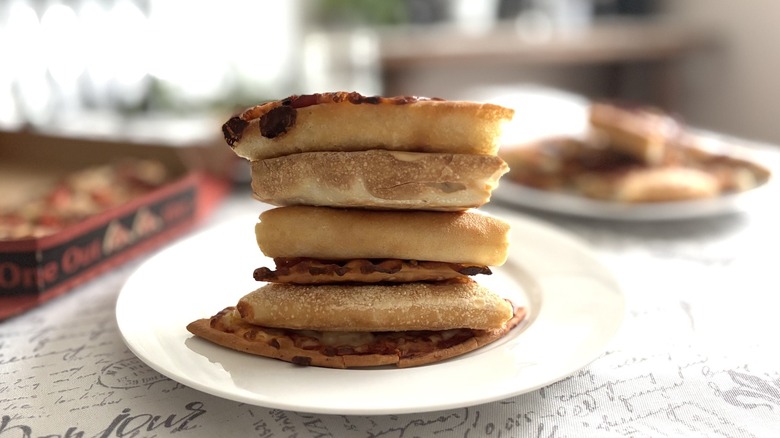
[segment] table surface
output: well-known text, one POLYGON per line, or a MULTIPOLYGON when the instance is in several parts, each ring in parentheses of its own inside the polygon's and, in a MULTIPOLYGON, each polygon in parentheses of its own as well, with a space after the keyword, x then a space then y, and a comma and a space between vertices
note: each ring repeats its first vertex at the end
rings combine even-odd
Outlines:
MULTIPOLYGON (((142 261, 136 261, 29 312, 0 323, 0 437, 74 436, 205 437, 218 436, 296 437, 427 436, 446 431, 447 436, 631 436, 687 436, 761 437, 780 429, 780 364, 776 347, 778 290, 776 258, 770 252, 778 241, 777 215, 769 204, 764 211, 672 223, 625 223, 582 219, 518 210, 495 210, 499 214, 533 215, 587 242, 604 265, 611 270, 627 295, 628 317, 618 337, 600 358, 559 382, 533 392, 489 404, 433 413, 386 416, 335 416, 289 412, 228 401, 190 389, 152 371, 127 349, 115 323, 114 304, 124 281, 142 261), (110 385, 107 372, 124 372, 123 385, 110 385)), ((232 197, 210 221, 210 225, 257 208, 244 193, 232 197)))
MULTIPOLYGON (((137 260, 26 313, 0 322, 0 437, 303 437, 522 436, 672 437, 683 436, 754 437, 774 436, 780 428, 780 361, 776 338, 780 330, 777 257, 772 255, 780 239, 776 188, 766 201, 745 212, 692 220, 663 222, 625 222, 579 218, 516 208, 492 210, 498 215, 531 215, 587 243, 603 265, 613 273, 627 299, 627 318, 619 334, 599 358, 560 381, 531 392, 492 403, 437 412, 379 416, 322 415, 284 411, 226 400, 191 389, 153 371, 127 349, 116 326, 115 303, 123 283, 144 260, 137 260)), ((258 209, 246 191, 237 191, 202 227, 206 228, 258 209)))

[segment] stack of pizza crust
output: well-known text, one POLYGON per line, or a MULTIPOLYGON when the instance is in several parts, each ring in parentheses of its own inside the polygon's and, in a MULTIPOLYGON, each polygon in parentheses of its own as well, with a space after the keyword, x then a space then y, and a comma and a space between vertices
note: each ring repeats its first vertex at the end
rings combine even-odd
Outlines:
POLYGON ((275 267, 258 267, 253 277, 264 284, 212 317, 200 319, 187 326, 193 334, 229 348, 298 364, 340 368, 392 365, 403 367, 432 363, 466 353, 501 338, 523 319, 525 310, 478 283, 472 276, 490 274, 490 266, 502 265, 507 257, 509 224, 475 209, 487 202, 500 177, 509 170, 505 162, 496 155, 502 126, 512 118, 514 111, 497 105, 412 97, 369 97, 354 93, 338 92, 297 96, 252 107, 225 123, 222 133, 236 154, 251 161, 253 196, 277 207, 262 213, 254 231, 260 251, 274 261, 275 267))

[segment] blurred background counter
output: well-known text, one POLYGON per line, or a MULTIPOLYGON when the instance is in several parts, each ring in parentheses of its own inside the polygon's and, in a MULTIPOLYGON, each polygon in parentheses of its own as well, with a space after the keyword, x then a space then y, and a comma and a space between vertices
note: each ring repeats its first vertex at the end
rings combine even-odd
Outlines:
POLYGON ((504 23, 484 33, 461 32, 458 28, 398 30, 382 34, 380 55, 385 91, 390 94, 398 94, 409 88, 433 90, 434 94, 451 94, 474 87, 473 77, 480 77, 485 84, 535 83, 572 90, 594 98, 613 98, 649 103, 672 111, 679 109, 682 76, 681 63, 687 58, 706 51, 716 49, 718 33, 702 28, 682 26, 668 20, 608 20, 575 29, 554 30, 535 18, 535 22, 504 23))
POLYGON ((151 0, 7 0, 0 3, 0 49, 4 55, 0 72, 0 130, 36 129, 113 134, 139 119, 161 121, 152 126, 180 138, 218 134, 217 121, 243 107, 292 94, 348 89, 368 94, 434 95, 450 99, 467 97, 474 87, 539 84, 594 98, 617 98, 655 105, 676 113, 695 126, 770 143, 780 143, 780 129, 771 116, 780 110, 780 89, 774 86, 774 73, 780 65, 780 52, 770 44, 777 33, 770 17, 776 16, 778 5, 768 0, 671 2, 662 0, 411 0, 371 1, 333 0, 270 2, 231 0, 218 3, 151 0), (204 123, 177 124, 174 120, 183 118, 204 123))

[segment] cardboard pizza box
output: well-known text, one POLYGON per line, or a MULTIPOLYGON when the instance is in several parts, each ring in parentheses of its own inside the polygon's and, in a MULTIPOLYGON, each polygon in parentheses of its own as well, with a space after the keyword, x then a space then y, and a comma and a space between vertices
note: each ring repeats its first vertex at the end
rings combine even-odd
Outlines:
POLYGON ((0 320, 24 311, 71 290, 78 285, 136 257, 155 249, 190 230, 213 209, 230 188, 230 182, 216 167, 230 166, 228 157, 233 155, 226 147, 207 144, 176 146, 90 138, 61 137, 27 132, 0 132, 0 211, 43 195, 64 176, 89 167, 108 163, 119 158, 135 158, 155 160, 163 164, 169 177, 164 184, 121 205, 107 209, 43 237, 0 238, 0 320))

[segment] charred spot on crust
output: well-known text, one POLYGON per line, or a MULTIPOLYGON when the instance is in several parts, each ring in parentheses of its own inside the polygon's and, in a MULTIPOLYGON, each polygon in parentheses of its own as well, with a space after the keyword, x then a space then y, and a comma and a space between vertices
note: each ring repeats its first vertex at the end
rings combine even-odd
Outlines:
POLYGON ((323 275, 328 273, 332 271, 332 270, 327 267, 310 267, 308 270, 309 274, 314 275, 323 275))
POLYGON ((422 101, 443 101, 445 100, 437 97, 432 98, 415 96, 398 96, 394 97, 370 96, 365 96, 357 92, 336 92, 320 93, 301 95, 292 95, 280 101, 281 106, 288 106, 296 109, 319 104, 348 102, 354 104, 372 104, 370 105, 385 104, 400 105, 414 103, 422 101))
POLYGON ((351 103, 356 104, 360 104, 365 102, 366 97, 365 97, 360 94, 356 92, 353 92, 346 95, 346 100, 347 100, 351 103))
POLYGON ((297 110, 293 107, 289 105, 283 105, 272 109, 262 116, 260 117, 259 122, 260 131, 263 137, 268 138, 274 138, 285 133, 295 124, 297 117, 297 110))
POLYGON ((253 278, 257 281, 268 281, 276 278, 276 273, 272 270, 266 267, 261 267, 254 270, 253 274, 253 278))
POLYGON ((312 94, 308 95, 293 95, 282 101, 282 104, 285 105, 290 106, 296 109, 318 104, 320 98, 320 94, 312 94))
POLYGON ((291 360, 291 362, 297 365, 300 365, 307 366, 311 365, 312 361, 311 357, 301 356, 294 356, 291 360))
POLYGON ((458 272, 464 275, 473 276, 481 274, 486 275, 491 275, 492 271, 486 266, 467 266, 457 270, 458 272))
POLYGON ((222 127, 223 134, 226 141, 229 146, 233 147, 235 142, 239 141, 241 139, 243 132, 248 125, 249 124, 238 116, 234 116, 225 123, 222 127))

